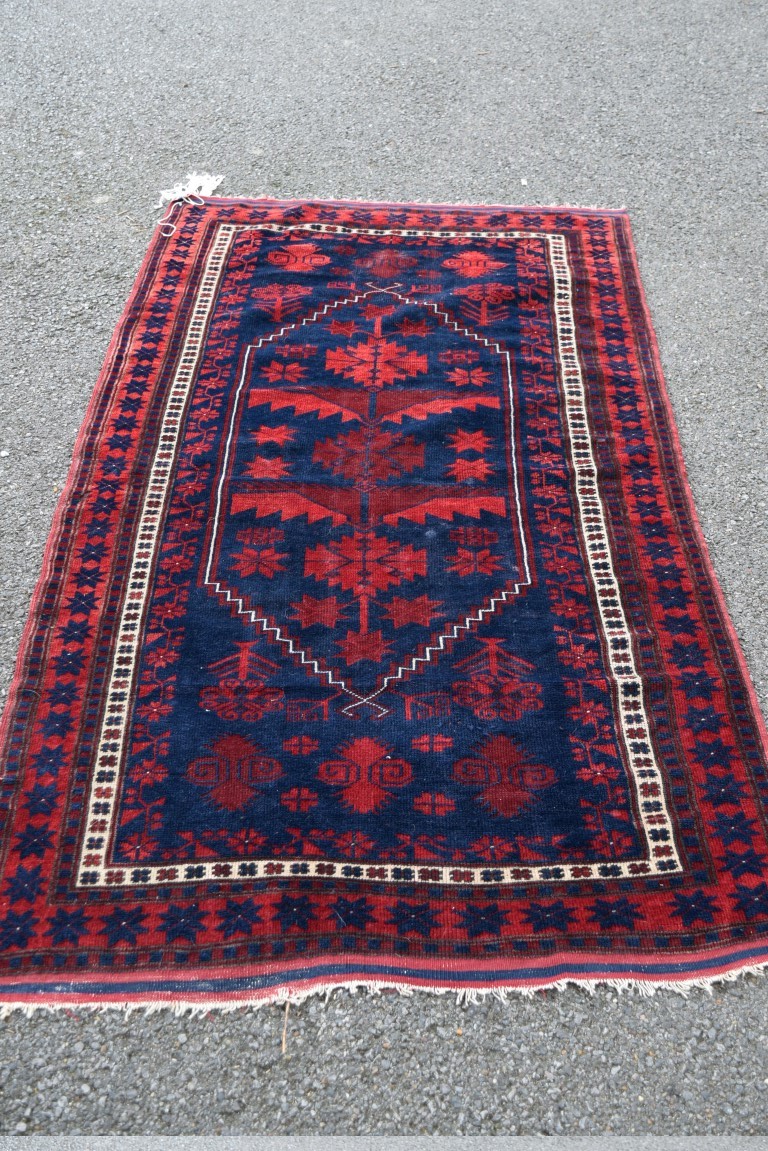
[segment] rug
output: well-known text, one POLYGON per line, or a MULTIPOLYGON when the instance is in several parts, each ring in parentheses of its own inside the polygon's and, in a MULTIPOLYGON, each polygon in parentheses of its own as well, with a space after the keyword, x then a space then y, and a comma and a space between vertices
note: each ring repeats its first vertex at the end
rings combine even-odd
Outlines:
POLYGON ((342 986, 454 991, 467 998, 576 983, 688 988, 768 963, 766 739, 748 675, 697 525, 624 211, 226 199, 179 190, 154 238, 114 336, 78 442, 27 625, 3 727, 0 1004, 18 1006, 165 1004, 196 1009, 266 1003, 342 986))

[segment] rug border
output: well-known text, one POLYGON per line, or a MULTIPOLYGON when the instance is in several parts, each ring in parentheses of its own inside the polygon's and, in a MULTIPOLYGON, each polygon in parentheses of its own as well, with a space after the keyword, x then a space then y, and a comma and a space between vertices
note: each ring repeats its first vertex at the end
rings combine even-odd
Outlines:
POLYGON ((640 273, 638 256, 628 212, 624 213, 627 245, 639 304, 645 324, 662 406, 674 453, 674 465, 684 496, 693 534, 699 549, 705 570, 711 585, 724 628, 727 634, 752 707, 757 729, 762 741, 764 754, 768 757, 768 728, 740 639, 734 625, 720 580, 715 570, 699 516, 690 482, 674 408, 662 364, 660 350, 643 281, 640 273))
MULTIPOLYGON (((5 748, 17 706, 20 701, 27 659, 31 652, 33 634, 38 624, 39 613, 53 575, 53 561, 57 552, 71 497, 86 461, 83 448, 97 425, 99 408, 109 389, 111 371, 115 355, 150 266, 163 237, 156 227, 135 277, 127 299, 120 313, 104 356, 73 447, 71 460, 62 489, 55 506, 41 561, 41 569, 29 602, 27 619, 21 633, 14 668, 0 719, 0 751, 5 748)), ((0 771, 0 781, 6 777, 0 771)))
MULTIPOLYGON (((544 990, 562 990, 572 984, 592 993, 600 986, 636 991, 645 996, 663 988, 687 995, 693 987, 707 989, 768 968, 768 941, 758 939, 745 943, 655 957, 639 954, 561 953, 502 971, 491 961, 451 961, 450 972, 443 959, 399 961, 396 955, 362 960, 347 952, 306 963, 301 960, 248 966, 242 969, 192 969, 170 976, 149 972, 140 976, 49 975, 0 978, 0 1020, 12 1011, 69 1009, 173 1010, 176 1014, 227 1011, 300 1001, 340 989, 373 993, 391 989, 410 996, 414 991, 456 995, 458 1002, 474 1002, 487 995, 503 1000, 516 993, 529 996, 544 990)), ((260 204, 347 204, 373 208, 401 207, 532 212, 564 211, 589 216, 609 215, 622 221, 630 270, 646 331, 666 428, 675 451, 672 463, 683 492, 691 527, 730 646, 745 687, 763 752, 768 754, 768 731, 751 674, 705 539, 686 468, 681 441, 642 277, 627 208, 580 207, 569 205, 510 205, 324 198, 284 198, 233 196, 206 196, 203 205, 260 204)), ((0 746, 4 746, 21 697, 33 636, 63 530, 72 493, 86 463, 83 447, 98 424, 98 411, 109 390, 114 358, 154 257, 168 237, 156 226, 112 335, 78 433, 67 475, 54 511, 0 723, 0 746)))
POLYGON ((168 976, 148 972, 139 979, 128 976, 74 977, 64 981, 53 975, 32 979, 3 978, 0 982, 0 1020, 16 1009, 30 1014, 37 1010, 170 1010, 177 1014, 206 1014, 215 1010, 228 1011, 302 1002, 308 998, 341 990, 377 993, 391 989, 407 996, 419 991, 434 995, 455 994, 458 1003, 477 1002, 488 996, 505 1002, 516 995, 531 997, 542 991, 561 991, 572 985, 593 995, 599 987, 651 996, 661 989, 687 996, 693 988, 711 992, 715 985, 733 982, 748 974, 763 974, 768 966, 768 948, 764 943, 667 956, 662 962, 623 954, 607 958, 592 954, 565 952, 547 959, 533 960, 513 977, 490 961, 453 961, 449 973, 443 960, 399 962, 396 955, 354 962, 348 953, 327 956, 302 967, 302 959, 238 969, 204 970, 193 968, 168 976))

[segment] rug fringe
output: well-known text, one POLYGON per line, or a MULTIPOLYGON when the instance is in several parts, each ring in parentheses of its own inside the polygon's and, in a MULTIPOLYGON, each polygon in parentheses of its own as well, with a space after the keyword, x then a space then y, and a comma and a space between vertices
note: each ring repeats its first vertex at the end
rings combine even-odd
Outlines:
MULTIPOLYGON (((625 204, 616 207, 595 204, 585 205, 551 203, 547 204, 503 205, 475 201, 471 203, 455 201, 405 200, 390 200, 378 201, 362 197, 341 197, 333 195, 298 197, 291 196, 277 197, 262 195, 232 195, 225 198, 235 200, 255 200, 273 203, 296 203, 325 201, 341 204, 375 204, 416 207, 421 206, 431 207, 494 208, 508 207, 520 211, 548 210, 626 212, 625 204)), ((225 176, 216 176, 206 173, 190 172, 185 181, 177 183, 173 188, 162 191, 156 209, 183 202, 201 205, 204 198, 210 197, 224 180, 225 176)), ((169 220, 163 219, 159 224, 168 224, 169 220)))
POLYGON ((326 1005, 335 992, 345 991, 353 995, 363 991, 372 997, 391 990, 409 998, 419 993, 442 996, 454 994, 457 1007, 478 1005, 487 999, 494 999, 506 1006, 518 996, 531 1000, 546 991, 562 992, 571 986, 594 996, 601 986, 620 994, 633 992, 643 998, 650 998, 660 991, 669 991, 687 998, 692 991, 702 991, 711 995, 717 986, 733 983, 747 975, 764 975, 768 964, 767 959, 762 962, 691 980, 662 980, 653 982, 631 978, 564 979, 538 984, 485 988, 463 988, 417 985, 396 981, 344 980, 317 984, 302 990, 278 989, 272 994, 255 996, 251 999, 215 1000, 203 1003, 194 1001, 133 1001, 30 1003, 25 1001, 4 1003, 0 1008, 0 1022, 18 1010, 29 1018, 37 1012, 100 1013, 117 1010, 128 1016, 141 1011, 146 1017, 166 1010, 176 1017, 201 1017, 214 1012, 228 1013, 301 1004, 311 998, 324 997, 326 1005))
POLYGON ((328 202, 336 204, 354 204, 413 207, 443 207, 497 209, 506 209, 521 212, 533 212, 542 210, 616 212, 628 212, 626 205, 619 206, 551 203, 545 204, 502 204, 479 201, 468 202, 462 201, 399 200, 388 199, 381 201, 360 197, 340 197, 329 194, 323 195, 300 197, 286 196, 282 197, 237 195, 226 196, 227 199, 240 200, 255 200, 271 203, 283 203, 328 202))
POLYGON ((171 222, 177 206, 181 203, 203 206, 205 197, 210 197, 216 189, 224 180, 225 176, 206 173, 191 172, 187 174, 186 180, 160 192, 158 203, 154 205, 155 209, 168 209, 158 223, 164 236, 169 237, 176 231, 176 226, 171 222))
POLYGON ((196 199, 201 199, 212 195, 225 178, 223 175, 216 176, 208 173, 189 172, 184 182, 179 182, 171 188, 163 190, 159 193, 159 200, 154 208, 160 209, 171 203, 178 201, 192 202, 196 199))

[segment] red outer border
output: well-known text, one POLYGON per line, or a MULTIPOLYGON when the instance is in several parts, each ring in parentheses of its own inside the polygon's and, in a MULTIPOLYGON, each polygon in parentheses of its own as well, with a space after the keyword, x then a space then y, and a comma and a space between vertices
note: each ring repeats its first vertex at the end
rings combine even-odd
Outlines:
POLYGON ((452 960, 449 967, 443 960, 398 961, 395 957, 369 957, 363 962, 342 952, 310 964, 297 960, 239 968, 188 969, 169 976, 151 972, 139 978, 126 975, 70 976, 65 982, 54 975, 15 981, 11 978, 0 979, 0 994, 6 1003, 21 1006, 181 1005, 210 1007, 258 1006, 320 993, 339 988, 367 986, 372 989, 420 989, 431 993, 480 994, 560 989, 568 983, 686 990, 691 984, 702 986, 768 965, 768 952, 745 948, 716 948, 712 952, 668 955, 660 962, 638 959, 638 955, 616 954, 608 962, 599 956, 565 951, 550 959, 532 960, 525 970, 512 978, 507 971, 500 977, 500 962, 452 960), (143 986, 132 993, 131 983, 143 986), (90 990, 77 989, 90 984, 90 990))
POLYGON ((732 621, 721 585, 712 563, 707 542, 703 532, 687 472, 683 450, 675 415, 661 360, 660 351, 643 282, 640 273, 638 257, 628 213, 625 212, 627 244, 651 351, 658 388, 672 445, 675 451, 675 463, 678 475, 685 497, 692 530, 720 612, 722 622, 730 640, 734 655, 745 684, 765 753, 768 758, 768 730, 740 641, 732 621))
POLYGON ((83 446, 97 425, 96 414, 102 400, 108 392, 110 374, 115 354, 157 247, 163 242, 164 237, 158 232, 150 241, 128 297, 112 335, 73 447, 73 454, 66 478, 55 508, 41 563, 41 571, 31 597, 27 619, 21 634, 16 661, 0 723, 0 749, 5 745, 9 729, 18 702, 25 668, 34 630, 36 629, 44 594, 52 576, 53 560, 57 551, 72 493, 84 462, 83 446))

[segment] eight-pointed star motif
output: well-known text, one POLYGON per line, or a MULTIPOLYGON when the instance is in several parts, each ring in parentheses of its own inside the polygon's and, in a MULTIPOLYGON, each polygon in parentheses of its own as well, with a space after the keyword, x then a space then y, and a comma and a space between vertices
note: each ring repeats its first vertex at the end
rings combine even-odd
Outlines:
POLYGON ((404 597, 396 596, 388 603, 385 616, 391 620, 396 629, 411 624, 416 624, 427 627, 436 616, 443 614, 441 610, 443 606, 441 601, 432 600, 425 594, 410 600, 404 597))

